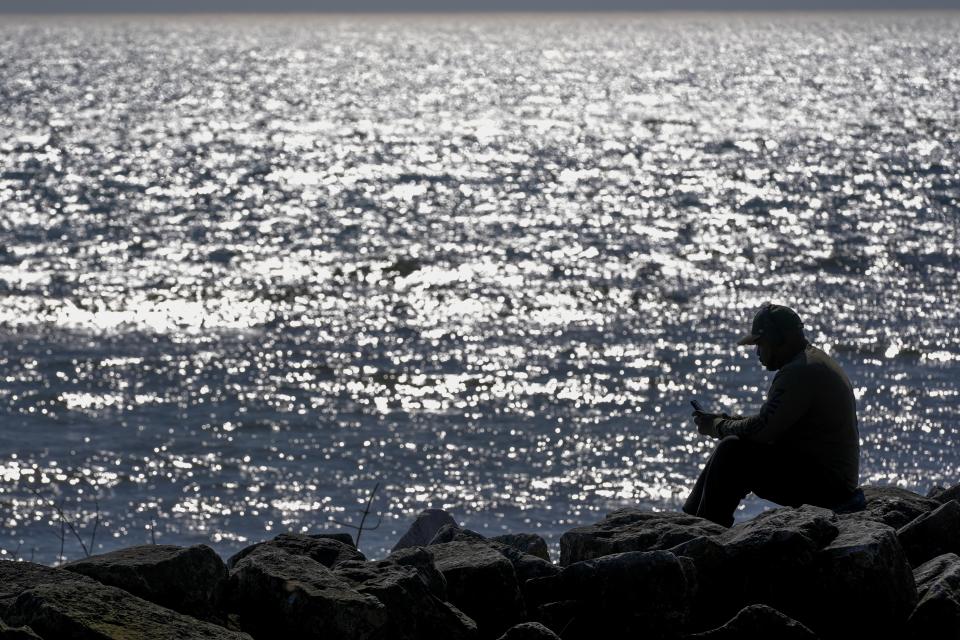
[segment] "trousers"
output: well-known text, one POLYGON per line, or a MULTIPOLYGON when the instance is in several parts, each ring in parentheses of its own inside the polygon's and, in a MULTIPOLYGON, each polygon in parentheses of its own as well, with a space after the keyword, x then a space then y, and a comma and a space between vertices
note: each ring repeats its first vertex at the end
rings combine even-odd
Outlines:
POLYGON ((750 493, 783 506, 797 507, 806 504, 829 508, 848 499, 847 490, 839 486, 817 465, 795 453, 788 447, 748 441, 735 436, 729 436, 720 440, 697 480, 683 507, 685 513, 704 518, 726 527, 732 526, 735 512, 741 500, 750 493))

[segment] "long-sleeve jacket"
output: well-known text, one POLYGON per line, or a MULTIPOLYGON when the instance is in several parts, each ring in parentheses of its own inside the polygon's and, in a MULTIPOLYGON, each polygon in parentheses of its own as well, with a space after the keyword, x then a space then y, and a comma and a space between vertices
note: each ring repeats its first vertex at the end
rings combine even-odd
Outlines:
POLYGON ((747 417, 720 420, 716 430, 721 437, 733 435, 752 441, 788 446, 796 453, 806 455, 844 489, 851 491, 857 487, 859 479, 859 438, 854 394, 850 381, 837 362, 821 350, 808 344, 800 353, 782 367, 774 377, 766 400, 757 414, 747 417))

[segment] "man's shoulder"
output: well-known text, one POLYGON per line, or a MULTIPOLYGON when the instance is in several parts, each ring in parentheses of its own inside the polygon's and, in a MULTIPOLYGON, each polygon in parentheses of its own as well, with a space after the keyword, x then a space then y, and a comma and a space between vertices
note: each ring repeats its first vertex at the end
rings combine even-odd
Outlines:
POLYGON ((842 381, 846 386, 850 385, 849 379, 840 364, 826 352, 812 345, 808 345, 802 354, 802 358, 795 370, 797 374, 804 375, 809 374, 817 379, 842 381))
POLYGON ((777 378, 799 378, 815 372, 819 369, 826 367, 832 369, 839 368, 836 362, 824 351, 812 345, 809 344, 789 361, 783 365, 777 373, 777 378))

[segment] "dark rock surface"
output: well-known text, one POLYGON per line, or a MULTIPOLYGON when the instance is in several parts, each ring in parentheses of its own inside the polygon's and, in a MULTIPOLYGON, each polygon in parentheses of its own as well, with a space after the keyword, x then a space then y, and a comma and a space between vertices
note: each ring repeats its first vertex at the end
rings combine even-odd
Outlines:
POLYGON ((794 610, 781 609, 807 625, 823 638, 886 637, 902 633, 907 619, 917 602, 917 592, 912 571, 894 529, 878 522, 849 520, 841 520, 839 535, 817 555, 817 573, 808 598, 794 610))
POLYGON ((960 638, 960 558, 957 554, 949 553, 932 559, 913 570, 918 593, 919 601, 908 621, 910 637, 920 640, 931 638, 960 638))
POLYGON ((883 523, 896 529, 901 528, 916 518, 937 508, 940 504, 937 500, 931 499, 901 488, 884 486, 880 487, 863 486, 866 503, 864 510, 849 514, 841 515, 843 519, 870 520, 883 523))
POLYGON ((768 606, 762 604, 745 607, 732 619, 720 627, 709 631, 688 636, 689 640, 815 640, 817 636, 810 630, 799 622, 768 606))
POLYGON ((918 566, 930 559, 947 553, 960 553, 960 504, 955 500, 950 500, 933 510, 920 516, 899 529, 897 533, 900 542, 903 547, 912 566, 918 566))
POLYGON ((483 535, 455 524, 446 524, 440 528, 428 544, 433 545, 461 540, 488 540, 483 535))
POLYGON ((65 570, 90 577, 103 584, 114 586, 147 600, 182 613, 199 617, 210 617, 217 608, 221 588, 227 577, 227 568, 213 549, 203 544, 187 548, 170 545, 144 545, 119 550, 73 562, 64 566, 65 570))
POLYGON ((811 506, 805 506, 796 509, 784 508, 764 512, 752 520, 741 523, 719 535, 694 539, 673 548, 673 552, 691 558, 696 566, 699 585, 693 625, 699 629, 712 628, 728 620, 746 605, 764 603, 790 613, 798 600, 809 600, 808 590, 815 572, 818 553, 838 536, 839 520, 831 511, 811 506))
POLYGON ((595 638, 597 634, 624 637, 660 638, 673 636, 686 625, 692 611, 697 585, 696 571, 692 560, 664 551, 626 552, 571 564, 555 576, 531 580, 530 587, 532 597, 541 604, 536 616, 565 639, 595 638))
POLYGON ((442 527, 448 525, 459 526, 451 515, 442 509, 426 509, 419 514, 414 522, 393 548, 394 551, 408 547, 428 545, 442 527))
POLYGON ((520 533, 516 534, 507 534, 495 536, 489 538, 493 541, 508 545, 523 552, 540 558, 546 561, 550 562, 549 550, 545 541, 540 535, 529 533, 520 533))
POLYGON ((363 561, 367 558, 353 546, 331 537, 317 537, 298 534, 283 533, 278 535, 272 540, 255 544, 245 548, 230 558, 227 562, 227 566, 230 570, 242 559, 257 549, 263 547, 268 547, 282 550, 293 555, 299 555, 311 558, 328 568, 333 568, 336 564, 349 560, 358 560, 363 561))
POLYGON ((121 589, 91 581, 80 586, 75 582, 65 582, 41 584, 20 594, 4 616, 8 624, 15 626, 28 625, 44 639, 99 640, 170 640, 175 638, 186 640, 250 640, 250 636, 192 618, 137 597, 121 589))
POLYGON ((27 626, 13 627, 8 626, 4 621, 0 620, 0 640, 43 640, 27 626))
POLYGON ((308 534, 309 537, 316 539, 330 539, 340 542, 356 549, 356 544, 352 535, 344 532, 320 532, 322 533, 308 534))
POLYGON ((25 591, 34 587, 46 584, 55 584, 63 582, 81 583, 73 588, 81 588, 83 584, 97 584, 94 580, 81 575, 66 571, 28 562, 0 561, 0 617, 6 619, 6 612, 19 595, 25 591))
POLYGON ((254 550, 238 561, 230 574, 229 593, 233 610, 240 615, 241 626, 258 638, 294 637, 308 639, 340 638, 361 639, 381 638, 388 626, 387 608, 373 596, 357 593, 350 584, 322 564, 304 555, 293 555, 279 548, 264 545, 254 550))
POLYGON ((418 572, 421 579, 433 595, 441 600, 447 600, 447 587, 446 580, 441 572, 437 569, 434 556, 429 547, 411 547, 392 552, 385 560, 403 566, 414 567, 418 572))
POLYGON ((481 638, 496 638, 503 634, 508 628, 525 620, 526 611, 513 565, 505 556, 489 545, 472 540, 435 544, 428 547, 434 556, 437 568, 446 579, 449 601, 476 622, 481 638))
POLYGON ((725 532, 726 528, 709 521, 682 513, 645 511, 636 509, 621 509, 610 513, 602 522, 575 528, 563 534, 560 541, 560 566, 566 566, 577 562, 629 551, 646 551, 667 549, 697 537, 716 535, 725 532))
POLYGON ((535 622, 529 622, 517 625, 508 629, 506 633, 497 640, 560 640, 559 636, 542 624, 535 622))
POLYGON ((416 567, 397 564, 393 561, 365 562, 350 561, 338 565, 334 572, 336 576, 351 585, 358 593, 373 596, 386 607, 387 621, 384 637, 393 640, 472 640, 477 638, 477 628, 475 623, 451 605, 436 598, 431 592, 416 567))
POLYGON ((933 499, 942 504, 954 500, 960 501, 960 484, 947 488, 940 486, 933 487, 928 493, 926 497, 933 499))

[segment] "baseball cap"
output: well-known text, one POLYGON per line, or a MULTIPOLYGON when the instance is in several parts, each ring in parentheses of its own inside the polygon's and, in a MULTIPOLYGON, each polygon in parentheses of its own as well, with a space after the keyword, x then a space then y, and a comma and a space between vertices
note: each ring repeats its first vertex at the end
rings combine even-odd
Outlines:
POLYGON ((770 303, 766 303, 756 312, 751 326, 750 333, 740 339, 737 345, 755 345, 760 338, 773 333, 782 335, 792 330, 803 329, 803 324, 798 314, 788 307, 770 303))

